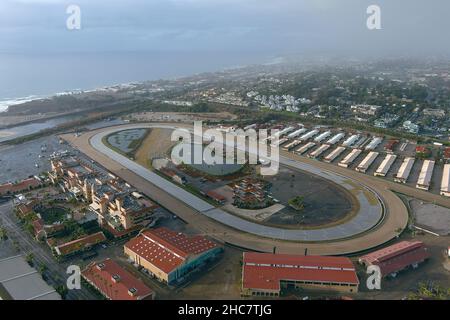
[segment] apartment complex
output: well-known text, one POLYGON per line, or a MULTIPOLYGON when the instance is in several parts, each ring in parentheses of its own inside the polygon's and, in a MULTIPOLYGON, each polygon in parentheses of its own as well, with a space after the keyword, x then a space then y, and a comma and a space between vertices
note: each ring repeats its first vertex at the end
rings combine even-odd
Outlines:
POLYGON ((52 170, 49 174, 51 181, 56 184, 59 184, 64 191, 68 192, 78 199, 85 201, 90 204, 90 209, 97 214, 99 224, 114 235, 119 236, 146 226, 151 222, 153 211, 157 208, 156 204, 137 193, 130 185, 111 175, 100 171, 89 165, 72 157, 67 158, 55 159, 51 161, 52 170))

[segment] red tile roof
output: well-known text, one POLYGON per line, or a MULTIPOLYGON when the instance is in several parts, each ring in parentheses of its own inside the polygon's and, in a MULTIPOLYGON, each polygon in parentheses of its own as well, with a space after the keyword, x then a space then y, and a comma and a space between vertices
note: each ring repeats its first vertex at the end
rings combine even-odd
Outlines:
POLYGON ((393 245, 376 251, 361 257, 360 261, 368 265, 378 265, 380 268, 383 276, 391 274, 391 273, 400 271, 410 265, 421 262, 427 259, 430 255, 427 249, 421 241, 403 241, 393 245))
POLYGON ((82 271, 82 276, 102 293, 106 297, 111 300, 141 300, 147 298, 153 297, 153 291, 141 281, 125 270, 114 261, 110 259, 97 263, 94 262, 88 265, 86 269, 82 271))
POLYGON ((277 254, 259 253, 245 252, 243 255, 243 288, 252 289, 275 290, 280 291, 280 281, 285 280, 336 283, 343 283, 355 285, 359 284, 355 269, 349 258, 341 257, 308 256, 277 254))
POLYGON ((399 140, 389 140, 387 144, 385 145, 384 149, 387 150, 393 151, 393 150, 395 147, 399 142, 399 140))
POLYGON ((417 146, 416 149, 416 153, 428 153, 429 151, 429 149, 427 147, 423 146, 417 146))
POLYGON ((74 240, 57 246, 55 248, 58 253, 59 254, 64 256, 82 250, 87 247, 103 242, 107 240, 103 232, 99 232, 94 234, 74 240))
POLYGON ((226 199, 226 198, 217 192, 213 190, 211 190, 207 192, 206 195, 211 198, 219 202, 225 201, 226 199))
POLYGON ((189 256, 198 255, 217 247, 215 243, 202 236, 187 236, 184 234, 175 232, 166 228, 156 228, 158 229, 147 230, 124 245, 124 246, 144 259, 151 263, 164 272, 169 273, 182 264, 189 256))
POLYGON ((446 159, 450 159, 450 147, 448 147, 444 149, 444 158, 446 159))
POLYGON ((40 186, 42 184, 41 183, 38 179, 34 178, 30 178, 22 181, 16 184, 8 183, 1 185, 0 186, 0 195, 11 193, 14 193, 28 190, 31 188, 35 188, 40 186))

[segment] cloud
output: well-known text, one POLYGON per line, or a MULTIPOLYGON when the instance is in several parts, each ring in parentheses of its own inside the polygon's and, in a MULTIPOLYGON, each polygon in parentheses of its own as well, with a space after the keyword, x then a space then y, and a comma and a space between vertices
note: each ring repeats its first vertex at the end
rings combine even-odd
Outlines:
POLYGON ((419 0, 400 1, 376 0, 382 8, 383 30, 379 32, 369 32, 366 27, 366 8, 373 0, 155 0, 0 0, 0 50, 45 51, 74 50, 84 51, 145 50, 179 50, 187 48, 191 50, 235 50, 278 53, 315 49, 330 52, 401 52, 414 50, 419 46, 435 52, 449 50, 450 44, 442 40, 450 28, 450 20, 445 17, 445 13, 450 11, 450 2, 446 0, 436 0, 427 3, 419 0), (66 6, 73 3, 79 4, 82 12, 82 31, 69 33, 65 28, 66 6))

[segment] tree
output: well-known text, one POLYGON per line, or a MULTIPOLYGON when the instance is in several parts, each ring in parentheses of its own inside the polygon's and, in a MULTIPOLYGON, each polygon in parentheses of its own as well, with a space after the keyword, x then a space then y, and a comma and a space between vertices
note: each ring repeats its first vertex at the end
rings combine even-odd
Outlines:
POLYGON ((31 266, 33 266, 34 254, 32 253, 28 253, 25 258, 26 262, 31 266))
POLYGON ((39 273, 42 274, 49 268, 44 264, 40 264, 38 270, 39 273))
POLYGON ((304 197, 302 196, 298 196, 292 199, 288 202, 291 207, 298 211, 300 211, 304 209, 304 197))
POLYGON ((68 288, 67 290, 66 286, 62 285, 59 285, 55 286, 55 288, 56 292, 60 295, 63 300, 67 298, 66 297, 68 293, 68 288))
POLYGON ((4 227, 0 227, 0 240, 7 240, 8 238, 7 231, 4 227))

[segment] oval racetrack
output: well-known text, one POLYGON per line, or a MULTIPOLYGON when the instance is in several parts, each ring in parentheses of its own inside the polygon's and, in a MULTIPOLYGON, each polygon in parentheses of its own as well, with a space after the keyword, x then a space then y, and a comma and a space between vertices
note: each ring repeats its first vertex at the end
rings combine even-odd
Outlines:
POLYGON ((171 182, 104 145, 103 138, 115 132, 127 129, 146 128, 160 128, 173 129, 186 126, 178 124, 134 124, 100 129, 84 134, 77 138, 72 135, 62 136, 75 147, 129 183, 203 232, 221 241, 242 247, 259 251, 271 251, 277 246, 277 251, 289 253, 298 252, 307 247, 312 254, 346 254, 360 251, 375 247, 396 237, 399 231, 406 227, 408 216, 407 210, 402 201, 389 190, 380 187, 375 183, 366 184, 358 173, 347 171, 351 174, 335 173, 333 164, 323 169, 323 163, 302 158, 284 152, 280 158, 280 164, 317 175, 330 180, 351 191, 360 203, 359 212, 350 220, 342 224, 322 229, 306 230, 285 229, 266 226, 240 218, 215 207, 171 182), (394 216, 392 209, 397 208, 394 216))

